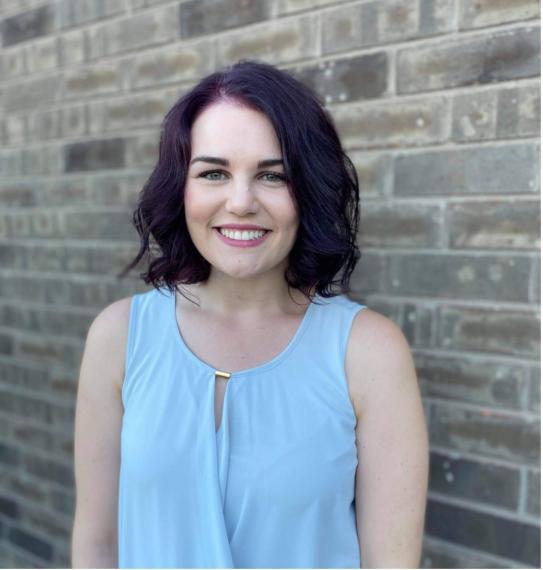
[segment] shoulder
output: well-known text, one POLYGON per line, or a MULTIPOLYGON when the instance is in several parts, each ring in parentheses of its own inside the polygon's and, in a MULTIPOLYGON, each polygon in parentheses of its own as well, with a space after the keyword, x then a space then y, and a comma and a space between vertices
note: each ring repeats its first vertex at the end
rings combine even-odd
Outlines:
POLYGON ((108 305, 99 312, 92 321, 88 330, 86 342, 86 349, 91 351, 96 355, 101 355, 117 373, 115 377, 122 381, 122 377, 124 373, 125 350, 128 333, 129 321, 132 297, 130 296, 115 301, 108 305))
POLYGON ((399 386, 409 384, 418 389, 414 364, 409 344, 401 328, 391 319, 369 308, 365 308, 357 313, 353 321, 348 343, 346 359, 346 371, 352 403, 354 407, 358 418, 365 407, 376 391, 382 394, 396 388, 395 383, 399 386))

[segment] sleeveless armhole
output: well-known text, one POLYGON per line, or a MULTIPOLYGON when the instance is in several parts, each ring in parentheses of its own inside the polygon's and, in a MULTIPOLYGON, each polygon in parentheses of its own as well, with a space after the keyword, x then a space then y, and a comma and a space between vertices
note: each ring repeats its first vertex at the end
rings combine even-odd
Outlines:
POLYGON ((354 421, 357 421, 356 411, 350 396, 349 385, 346 368, 347 351, 349 339, 350 339, 354 321, 357 315, 367 307, 366 305, 362 305, 357 303, 355 309, 349 316, 348 325, 345 329, 347 329, 341 340, 341 350, 340 354, 342 355, 343 363, 343 385, 352 410, 354 421))
POLYGON ((127 387, 127 380, 129 376, 130 366, 132 361, 136 322, 136 314, 137 295, 132 295, 130 302, 129 320, 125 352, 125 357, 124 374, 121 391, 123 406, 126 407, 125 395, 127 387))

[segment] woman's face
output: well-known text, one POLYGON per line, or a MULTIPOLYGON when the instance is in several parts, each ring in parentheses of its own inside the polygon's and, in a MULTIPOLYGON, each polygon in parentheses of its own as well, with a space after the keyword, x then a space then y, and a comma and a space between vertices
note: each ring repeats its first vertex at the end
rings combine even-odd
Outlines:
POLYGON ((264 114, 230 102, 220 102, 208 106, 195 120, 191 133, 191 159, 185 189, 185 217, 191 239, 199 252, 211 264, 213 272, 218 271, 235 278, 253 278, 272 270, 283 272, 288 263, 287 257, 294 244, 299 223, 294 200, 284 179, 283 164, 257 165, 260 161, 282 160, 281 149, 272 124, 264 114), (258 244, 250 247, 240 247, 244 242, 229 243, 228 238, 223 239, 216 228, 230 224, 251 224, 270 230, 258 244), (210 156, 217 162, 209 162, 210 156))

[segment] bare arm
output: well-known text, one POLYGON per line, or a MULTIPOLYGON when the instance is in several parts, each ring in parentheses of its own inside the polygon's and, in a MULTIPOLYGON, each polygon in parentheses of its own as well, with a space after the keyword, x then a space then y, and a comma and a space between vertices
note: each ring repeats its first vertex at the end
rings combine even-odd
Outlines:
POLYGON ((414 365, 409 347, 401 330, 393 321, 367 308, 357 315, 350 340, 359 348, 353 352, 348 373, 355 393, 354 402, 358 418, 356 434, 359 463, 356 475, 356 514, 362 568, 419 568, 423 541, 429 466, 429 446, 426 422, 414 365))
POLYGON ((89 328, 80 370, 76 407, 74 443, 74 459, 76 490, 76 506, 72 534, 71 555, 73 568, 114 568, 118 566, 117 543, 117 520, 118 482, 120 462, 120 435, 123 410, 121 396, 130 301, 129 297, 111 304, 99 313, 89 328))

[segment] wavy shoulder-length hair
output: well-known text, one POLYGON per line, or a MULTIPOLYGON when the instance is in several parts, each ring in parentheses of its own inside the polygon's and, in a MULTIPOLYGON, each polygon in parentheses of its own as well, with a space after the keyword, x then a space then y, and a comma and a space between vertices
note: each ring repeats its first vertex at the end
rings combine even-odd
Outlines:
POLYGON ((178 289, 177 285, 205 282, 210 275, 211 265, 198 251, 190 238, 184 215, 184 189, 191 156, 190 138, 192 125, 199 114, 211 104, 224 100, 234 101, 265 114, 273 125, 281 147, 285 176, 299 216, 299 227, 284 276, 288 286, 299 290, 312 302, 312 292, 324 297, 332 297, 350 291, 349 281, 360 255, 356 241, 359 221, 359 186, 355 167, 343 150, 331 116, 315 93, 287 72, 266 63, 253 60, 241 60, 234 65, 206 76, 178 100, 165 116, 162 126, 157 163, 140 193, 132 218, 140 239, 140 250, 119 276, 124 276, 147 254, 148 266, 146 272, 139 274, 145 283, 158 288, 165 286, 172 292, 178 289))

